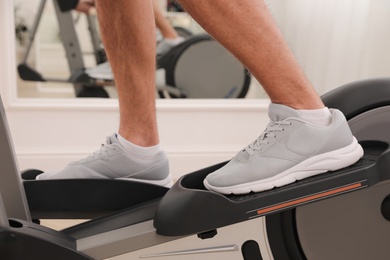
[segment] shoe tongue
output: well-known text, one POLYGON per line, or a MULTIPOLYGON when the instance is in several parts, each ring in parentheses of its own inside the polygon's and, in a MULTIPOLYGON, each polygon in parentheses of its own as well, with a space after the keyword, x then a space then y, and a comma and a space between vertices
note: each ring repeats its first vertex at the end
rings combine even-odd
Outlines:
POLYGON ((106 144, 119 143, 119 141, 117 137, 116 133, 112 134, 111 136, 107 136, 106 143, 106 144))
POLYGON ((284 105, 272 103, 269 106, 268 114, 271 121, 276 122, 281 121, 287 118, 293 117, 298 118, 300 117, 299 112, 294 109, 284 105))

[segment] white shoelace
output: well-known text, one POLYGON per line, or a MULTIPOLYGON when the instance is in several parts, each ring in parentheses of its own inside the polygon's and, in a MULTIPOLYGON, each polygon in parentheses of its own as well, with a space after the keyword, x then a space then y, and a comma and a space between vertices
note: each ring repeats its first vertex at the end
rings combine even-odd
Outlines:
POLYGON ((255 151, 261 151, 262 147, 262 145, 267 144, 269 144, 269 138, 275 138, 276 136, 275 132, 285 131, 284 130, 283 126, 286 125, 291 125, 291 123, 287 121, 280 121, 276 122, 270 122, 267 127, 265 131, 253 142, 243 149, 243 152, 248 158, 253 155, 255 151))
POLYGON ((107 154, 108 154, 109 151, 117 149, 112 144, 110 137, 107 137, 106 142, 106 144, 101 144, 101 145, 100 149, 96 151, 92 154, 83 159, 82 159, 77 162, 83 162, 98 158, 99 158, 107 154))

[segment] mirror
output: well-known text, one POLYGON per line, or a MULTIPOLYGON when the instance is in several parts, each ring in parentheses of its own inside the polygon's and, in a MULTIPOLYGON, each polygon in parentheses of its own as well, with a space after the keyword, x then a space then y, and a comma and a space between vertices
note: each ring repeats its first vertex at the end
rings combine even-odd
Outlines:
MULTIPOLYGON (((102 97, 109 97, 113 98, 117 97, 111 71, 109 77, 98 78, 94 76, 96 72, 105 74, 107 70, 105 55, 99 32, 97 19, 95 11, 88 15, 77 11, 63 12, 57 1, 37 1, 15 0, 15 28, 17 44, 18 84, 18 97, 29 98, 45 98, 102 97), (29 45, 31 36, 33 36, 33 44, 29 45), (33 14, 30 10, 36 10, 33 14), (102 67, 105 71, 101 72, 102 67)), ((179 36, 187 39, 180 46, 176 46, 171 51, 181 55, 177 60, 173 54, 167 55, 157 59, 158 68, 156 72, 156 98, 182 97, 189 98, 233 98, 255 96, 248 94, 251 81, 251 76, 238 61, 218 44, 209 37, 204 37, 205 32, 186 12, 173 12, 178 7, 167 1, 159 1, 166 8, 165 17, 174 28, 179 36)), ((161 40, 163 36, 161 30, 156 32, 157 39, 161 40)), ((255 88, 260 94, 256 94, 256 98, 260 97, 262 89, 255 88)), ((256 82, 252 79, 252 86, 256 82)))
MULTIPOLYGON (((390 24, 390 5, 389 1, 373 0, 356 1, 350 0, 315 0, 276 1, 268 0, 269 5, 279 26, 294 54, 318 92, 322 94, 333 88, 352 81, 372 77, 387 77, 390 64, 388 48, 390 39, 388 31, 390 24)), ((34 69, 41 72, 48 78, 58 78, 67 80, 71 74, 63 42, 61 38, 61 31, 57 21, 56 9, 52 0, 48 0, 43 11, 41 21, 29 55, 28 64, 34 69)), ((17 63, 21 63, 28 44, 28 33, 23 29, 27 28, 31 32, 41 0, 14 0, 15 9, 15 27, 17 43, 16 51, 17 63)), ((37 82, 25 81, 18 78, 17 82, 18 88, 17 94, 19 98, 75 98, 75 88, 72 84, 63 82, 37 82)), ((87 16, 73 11, 70 16, 62 20, 70 18, 78 38, 78 42, 82 51, 80 55, 86 68, 97 66, 96 53, 88 26, 89 20, 87 16)), ((202 29, 185 13, 179 12, 172 12, 171 8, 166 15, 173 25, 190 30, 195 34, 202 33, 202 29)), ((250 85, 245 97, 249 99, 266 99, 267 97, 257 81, 252 76, 250 85)), ((104 89, 111 98, 116 98, 115 88, 107 85, 104 89)), ((165 73, 157 70, 157 81, 164 81, 165 73)), ((162 0, 162 6, 166 7, 171 2, 162 0)), ((221 99, 227 96, 221 95, 221 99)))

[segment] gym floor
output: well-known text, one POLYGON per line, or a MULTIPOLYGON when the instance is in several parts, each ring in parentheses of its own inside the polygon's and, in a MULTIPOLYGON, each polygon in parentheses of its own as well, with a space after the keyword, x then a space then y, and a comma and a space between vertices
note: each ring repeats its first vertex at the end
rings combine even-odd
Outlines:
MULTIPOLYGON (((71 84, 59 83, 28 82, 23 80, 18 77, 17 80, 17 92, 19 98, 64 98, 66 99, 71 98, 75 98, 73 87, 71 84)), ((245 98, 250 99, 267 98, 266 94, 256 79, 252 75, 251 84, 249 90, 245 98)), ((105 87, 105 89, 111 98, 117 98, 117 93, 114 86, 105 87)))

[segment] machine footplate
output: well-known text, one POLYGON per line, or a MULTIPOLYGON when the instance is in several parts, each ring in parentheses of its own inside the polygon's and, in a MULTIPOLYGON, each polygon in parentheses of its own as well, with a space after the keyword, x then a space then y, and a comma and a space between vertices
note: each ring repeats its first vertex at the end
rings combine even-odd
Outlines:
POLYGON ((361 143, 365 152, 363 158, 353 165, 337 171, 329 172, 312 177, 272 190, 244 195, 223 195, 206 190, 203 184, 204 178, 210 173, 223 166, 226 162, 202 169, 184 176, 178 181, 164 197, 159 206, 154 222, 158 234, 171 236, 186 235, 205 232, 210 230, 296 207, 305 204, 310 203, 368 187, 386 179, 390 179, 390 151, 388 143, 376 141, 365 141, 361 143))
POLYGON ((101 179, 65 179, 63 180, 26 180, 23 182, 31 214, 33 219, 89 219, 99 217, 141 204, 161 198, 169 189, 161 186, 125 180, 101 179))

